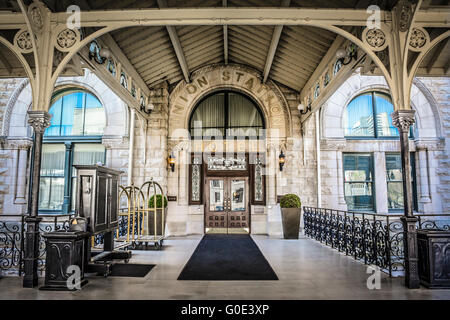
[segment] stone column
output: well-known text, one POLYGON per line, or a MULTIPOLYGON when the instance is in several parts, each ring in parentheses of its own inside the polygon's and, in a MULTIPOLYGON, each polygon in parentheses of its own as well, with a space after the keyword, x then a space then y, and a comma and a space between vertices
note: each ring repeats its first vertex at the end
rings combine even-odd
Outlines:
POLYGON ((337 176, 338 196, 338 202, 339 206, 345 206, 344 210, 347 210, 347 205, 345 200, 344 189, 343 165, 343 163, 342 150, 338 150, 337 152, 336 150, 337 170, 337 176))
POLYGON ((388 194, 386 176, 386 160, 384 152, 374 151, 374 180, 373 182, 375 187, 376 195, 375 199, 376 203, 376 212, 379 213, 384 213, 384 214, 388 213, 388 194))
POLYGON ((416 226, 417 218, 413 214, 413 197, 411 179, 411 168, 409 142, 409 137, 410 127, 415 121, 414 116, 416 111, 412 110, 397 110, 392 114, 393 124, 399 129, 400 138, 402 165, 403 188, 404 206, 404 215, 401 219, 403 223, 404 231, 404 254, 405 276, 405 284, 407 287, 412 289, 420 287, 420 282, 418 274, 418 252, 416 226))
MULTIPOLYGON (((419 145, 416 147, 418 155, 418 160, 419 158, 418 164, 420 175, 420 202, 423 203, 427 203, 431 202, 430 190, 429 186, 428 167, 428 153, 427 146, 419 145)), ((417 164, 416 167, 417 169, 417 164)))
POLYGON ((44 131, 50 124, 51 115, 44 111, 29 111, 28 114, 29 118, 28 122, 32 127, 34 131, 33 156, 34 158, 32 170, 31 190, 31 196, 29 200, 31 203, 29 215, 25 220, 26 226, 24 261, 24 269, 25 275, 23 281, 23 286, 29 288, 37 286, 38 282, 38 277, 37 273, 39 250, 39 224, 41 220, 38 216, 38 207, 39 195, 42 142, 44 131))
POLYGON ((28 151, 28 147, 24 146, 19 149, 18 153, 17 166, 17 174, 16 187, 15 204, 26 204, 26 195, 27 187, 26 189, 27 181, 27 173, 28 151))

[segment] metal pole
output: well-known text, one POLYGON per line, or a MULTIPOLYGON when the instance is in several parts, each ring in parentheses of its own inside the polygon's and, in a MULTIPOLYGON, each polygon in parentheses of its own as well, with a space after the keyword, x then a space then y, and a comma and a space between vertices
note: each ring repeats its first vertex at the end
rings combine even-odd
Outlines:
POLYGON ((38 216, 38 208, 40 177, 41 158, 42 148, 42 141, 45 130, 50 124, 51 115, 44 111, 28 111, 29 118, 28 123, 33 127, 34 133, 33 158, 31 196, 29 200, 31 203, 29 215, 25 220, 26 224, 26 235, 24 259, 24 269, 25 275, 23 281, 23 286, 29 288, 37 286, 38 282, 38 276, 37 272, 39 252, 39 224, 41 220, 38 216))
POLYGON ((130 108, 130 120, 129 136, 130 138, 129 143, 129 147, 128 168, 128 173, 127 184, 129 187, 132 183, 133 163, 134 159, 134 155, 135 127, 135 110, 134 108, 130 108))
POLYGON ((404 230, 404 238, 403 242, 404 246, 405 272, 405 284, 407 287, 412 289, 420 287, 420 280, 418 274, 418 258, 416 224, 418 220, 413 214, 412 204, 413 204, 412 198, 411 169, 409 142, 409 134, 411 125, 415 122, 415 110, 397 110, 392 114, 393 124, 399 129, 400 138, 402 165, 403 187, 404 209, 404 215, 401 219, 404 230))

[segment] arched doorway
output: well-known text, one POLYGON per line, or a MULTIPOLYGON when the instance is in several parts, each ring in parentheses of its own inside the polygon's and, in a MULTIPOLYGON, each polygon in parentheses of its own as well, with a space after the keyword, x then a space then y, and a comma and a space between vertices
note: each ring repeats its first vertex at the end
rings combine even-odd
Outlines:
MULTIPOLYGON (((265 199, 265 178, 263 174, 264 155, 232 149, 225 147, 226 152, 203 152, 201 156, 194 153, 190 172, 191 178, 191 199, 193 193, 199 193, 198 199, 204 198, 204 221, 205 233, 250 233, 251 207, 253 203, 263 203, 265 199), (196 176, 200 183, 195 183, 196 176), (197 163, 204 163, 197 167, 197 163)), ((265 120, 259 105, 250 97, 235 90, 220 90, 211 93, 202 98, 192 110, 189 120, 189 128, 191 139, 212 140, 219 144, 233 143, 239 140, 246 140, 250 143, 254 143, 265 138, 265 120)))

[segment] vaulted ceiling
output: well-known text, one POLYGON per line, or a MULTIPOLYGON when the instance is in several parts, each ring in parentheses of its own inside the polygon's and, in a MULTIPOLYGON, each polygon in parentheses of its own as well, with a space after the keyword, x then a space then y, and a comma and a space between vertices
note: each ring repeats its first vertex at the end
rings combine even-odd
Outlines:
MULTIPOLYGON (((232 25, 228 26, 207 25, 201 26, 135 27, 117 30, 105 36, 111 38, 123 52, 139 75, 149 88, 165 80, 172 86, 199 68, 212 63, 235 63, 248 65, 258 70, 263 77, 267 77, 282 85, 298 91, 303 88, 336 38, 336 34, 323 29, 305 26, 262 26, 232 25)), ((65 11, 69 5, 76 4, 83 10, 98 10, 140 8, 183 7, 256 7, 260 6, 271 7, 289 6, 294 7, 333 8, 364 8, 371 4, 377 3, 381 8, 391 8, 397 1, 389 0, 382 1, 364 0, 312 0, 308 1, 298 0, 174 0, 45 0, 46 5, 53 11, 65 11)), ((436 68, 448 73, 450 64, 450 46, 448 41, 435 47, 422 63, 422 72, 431 74, 436 68)), ((20 69, 20 64, 4 46, 0 45, 0 74, 3 78, 9 74, 20 75, 12 70, 20 69)), ((14 1, 0 0, 0 10, 18 11, 17 5, 14 1)), ((448 5, 448 1, 432 0, 423 2, 423 6, 438 5, 448 5)))

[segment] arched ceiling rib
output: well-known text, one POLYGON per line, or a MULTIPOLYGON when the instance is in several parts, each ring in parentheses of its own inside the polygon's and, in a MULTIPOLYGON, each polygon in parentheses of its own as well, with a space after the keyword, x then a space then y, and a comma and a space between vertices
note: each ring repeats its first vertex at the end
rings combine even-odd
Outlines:
MULTIPOLYGON (((323 29, 304 26, 283 26, 278 38, 279 27, 262 25, 258 26, 236 25, 228 25, 225 33, 223 25, 206 26, 143 27, 133 27, 114 31, 106 37, 112 37, 145 84, 149 87, 166 80, 171 85, 189 77, 190 73, 205 65, 224 62, 245 64, 257 69, 263 75, 281 84, 300 92, 310 78, 336 38, 336 34, 323 29), (172 39, 168 34, 171 27, 172 39), (184 59, 179 59, 181 51, 184 59), (173 34, 177 40, 173 41, 173 34)), ((84 10, 132 9, 141 8, 158 8, 162 3, 169 8, 204 7, 279 7, 285 5, 292 7, 323 8, 364 8, 375 2, 383 9, 391 8, 395 1, 391 0, 372 1, 362 0, 226 0, 149 0, 43 0, 52 11, 65 11, 68 5, 77 4, 84 10)), ((424 60, 419 71, 419 75, 432 75, 449 71, 450 65, 449 55, 450 45, 448 41, 437 46, 433 50, 424 60)), ((8 66, 8 52, 0 47, 0 70, 13 70, 14 66, 8 66)), ((423 8, 438 5, 448 5, 448 1, 438 0, 423 1, 423 8)), ((17 11, 7 0, 2 8, 9 11, 17 11)), ((0 76, 5 77, 11 74, 2 72, 0 76)), ((24 0, 29 4, 32 0, 24 0)))

